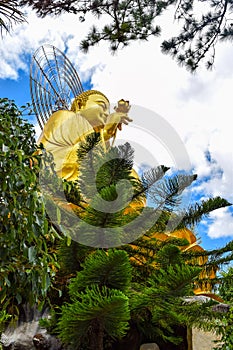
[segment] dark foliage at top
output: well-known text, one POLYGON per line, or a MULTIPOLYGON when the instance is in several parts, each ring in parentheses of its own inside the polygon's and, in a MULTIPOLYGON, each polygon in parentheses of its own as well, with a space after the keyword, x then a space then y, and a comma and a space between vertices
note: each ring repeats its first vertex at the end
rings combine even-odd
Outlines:
POLYGON ((44 17, 50 14, 55 16, 66 12, 76 14, 79 21, 84 23, 86 16, 90 13, 100 19, 104 15, 109 16, 109 23, 101 27, 92 26, 87 36, 81 43, 81 47, 85 52, 92 46, 97 44, 103 40, 109 41, 111 51, 115 52, 120 47, 128 46, 130 42, 137 40, 146 40, 151 36, 158 36, 161 32, 161 28, 156 22, 158 16, 162 15, 168 9, 175 7, 174 18, 180 26, 180 32, 175 36, 162 42, 161 48, 163 53, 170 54, 176 59, 179 64, 183 65, 191 71, 195 71, 202 60, 206 63, 207 69, 213 66, 215 54, 215 45, 220 40, 232 40, 233 32, 233 26, 231 14, 233 6, 233 0, 190 0, 140 1, 136 0, 128 1, 118 1, 114 0, 104 1, 100 0, 88 1, 67 0, 63 1, 55 0, 20 0, 20 6, 29 5, 35 10, 39 16, 44 17))

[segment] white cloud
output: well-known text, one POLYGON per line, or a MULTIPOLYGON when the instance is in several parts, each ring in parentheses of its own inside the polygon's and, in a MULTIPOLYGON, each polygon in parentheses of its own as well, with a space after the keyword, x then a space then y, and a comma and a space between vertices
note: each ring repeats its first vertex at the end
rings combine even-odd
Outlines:
POLYGON ((227 208, 223 208, 215 211, 210 214, 210 218, 211 222, 208 226, 208 235, 211 239, 225 237, 229 237, 233 238, 233 215, 231 211, 227 208))
MULTIPOLYGON (((71 38, 73 35, 66 30, 69 29, 70 22, 66 18, 58 20, 52 17, 47 17, 43 19, 37 17, 34 12, 28 11, 28 22, 21 25, 16 25, 11 34, 5 34, 2 41, 0 43, 0 48, 1 66, 4 65, 11 67, 11 71, 2 69, 0 71, 0 78, 4 79, 9 78, 14 79, 18 78, 19 69, 22 69, 28 72, 30 63, 25 61, 25 55, 28 54, 32 55, 37 48, 42 45, 48 43, 52 44, 62 50, 65 48, 65 42, 71 38)), ((73 23, 78 20, 73 18, 73 23)), ((72 15, 71 17, 71 23, 72 21, 72 15)))

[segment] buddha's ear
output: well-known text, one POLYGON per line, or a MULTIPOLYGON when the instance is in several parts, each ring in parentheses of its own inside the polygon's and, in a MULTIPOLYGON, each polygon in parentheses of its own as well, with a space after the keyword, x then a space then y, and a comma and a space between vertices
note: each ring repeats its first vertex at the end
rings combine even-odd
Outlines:
POLYGON ((78 111, 84 108, 84 107, 81 101, 76 101, 78 100, 74 101, 73 106, 75 106, 75 110, 78 111))
POLYGON ((77 103, 78 107, 79 110, 84 109, 85 105, 80 101, 77 103))

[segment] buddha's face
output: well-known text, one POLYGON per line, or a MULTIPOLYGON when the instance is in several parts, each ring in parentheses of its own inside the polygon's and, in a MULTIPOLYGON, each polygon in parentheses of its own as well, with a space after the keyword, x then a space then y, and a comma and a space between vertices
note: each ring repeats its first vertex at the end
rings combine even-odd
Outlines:
POLYGON ((96 94, 93 94, 89 96, 85 106, 81 107, 81 108, 80 112, 82 116, 86 118, 96 131, 98 131, 103 128, 106 122, 106 120, 109 114, 109 107, 110 109, 109 103, 104 96, 96 94))

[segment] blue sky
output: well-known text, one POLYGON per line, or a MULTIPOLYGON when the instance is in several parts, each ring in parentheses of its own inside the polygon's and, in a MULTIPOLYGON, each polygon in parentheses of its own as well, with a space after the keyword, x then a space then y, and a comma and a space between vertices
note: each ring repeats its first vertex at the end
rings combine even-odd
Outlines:
MULTIPOLYGON (((169 57, 160 53, 160 40, 152 37, 147 43, 134 43, 114 56, 110 54, 106 43, 101 44, 97 47, 90 50, 89 54, 83 54, 78 48, 80 41, 87 31, 87 27, 78 23, 76 18, 72 15, 64 15, 57 19, 52 18, 39 19, 32 13, 28 12, 28 23, 15 27, 11 35, 6 35, 0 43, 0 96, 14 99, 19 106, 30 101, 29 80, 30 57, 41 44, 51 43, 66 53, 78 72, 85 89, 92 86, 106 94, 114 104, 121 98, 130 100, 132 107, 130 112, 133 119, 136 106, 140 106, 161 116, 180 139, 190 159, 190 171, 198 174, 198 180, 192 188, 192 199, 203 199, 214 196, 221 196, 233 203, 233 139, 229 121, 232 117, 233 61, 233 48, 231 44, 218 45, 215 65, 213 71, 209 72, 202 66, 194 76, 178 65, 169 57)), ((205 249, 220 247, 233 238, 233 219, 232 208, 212 212, 209 221, 203 221, 195 231, 201 239, 202 245, 205 249)), ((140 136, 135 128, 126 127, 120 135, 125 140, 131 139, 142 147, 146 147, 148 152, 152 152, 158 164, 164 164, 170 166, 176 166, 176 150, 160 140, 160 124, 157 133, 149 145, 145 144, 149 137, 149 129, 146 136, 140 136)), ((165 36, 171 31, 173 20, 166 17, 166 25, 165 36)), ((35 118, 31 117, 31 121, 35 123, 35 118)))
POLYGON ((30 101, 31 100, 30 95, 29 82, 29 78, 28 74, 22 71, 23 72, 19 72, 19 77, 17 80, 9 79, 0 79, 0 89, 1 97, 8 97, 9 99, 13 99, 16 101, 17 105, 20 105, 30 101))

